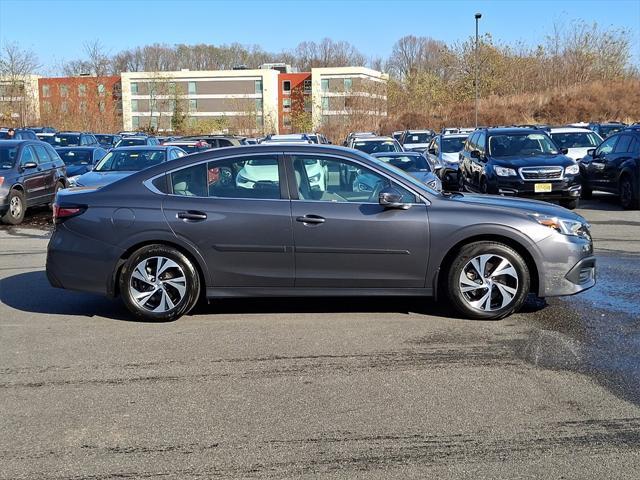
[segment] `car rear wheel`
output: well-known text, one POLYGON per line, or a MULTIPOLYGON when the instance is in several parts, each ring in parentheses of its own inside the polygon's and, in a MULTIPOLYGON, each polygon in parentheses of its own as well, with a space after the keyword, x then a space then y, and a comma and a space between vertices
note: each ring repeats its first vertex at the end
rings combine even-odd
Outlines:
POLYGON ((194 265, 185 255, 173 248, 163 245, 149 245, 141 248, 132 254, 123 267, 120 277, 120 290, 126 307, 139 319, 150 321, 172 321, 189 312, 197 303, 200 291, 200 278, 194 265))
POLYGON ((8 198, 8 209, 2 218, 2 222, 13 225, 17 225, 23 222, 26 210, 26 204, 24 195, 22 191, 15 189, 10 191, 8 198))
POLYGON ((640 209, 640 198, 636 195, 633 183, 631 178, 627 174, 621 179, 620 186, 620 203, 624 209, 640 209))
POLYGON ((468 244, 462 247, 452 262, 448 273, 447 282, 448 296, 455 310, 464 317, 481 320, 494 320, 503 318, 519 310, 526 299, 530 286, 530 275, 526 263, 520 254, 507 245, 495 242, 482 241, 468 244))

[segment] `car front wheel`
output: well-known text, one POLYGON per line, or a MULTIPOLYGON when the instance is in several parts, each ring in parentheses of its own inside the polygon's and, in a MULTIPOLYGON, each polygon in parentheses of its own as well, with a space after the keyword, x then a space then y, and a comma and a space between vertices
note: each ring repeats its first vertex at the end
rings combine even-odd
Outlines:
POLYGON ((197 303, 200 291, 200 279, 195 266, 185 255, 173 248, 163 245, 150 245, 141 248, 133 253, 126 262, 122 269, 119 286, 125 306, 139 319, 150 321, 172 321, 189 312, 197 303))
POLYGON ((26 210, 25 197, 21 190, 14 189, 10 191, 8 198, 8 208, 1 220, 6 224, 17 225, 23 222, 26 210))
POLYGON ((633 183, 631 178, 627 174, 620 182, 620 203, 624 209, 640 209, 640 197, 635 195, 635 191, 633 183))
POLYGON ((526 298, 530 288, 530 275, 526 263, 520 254, 507 245, 495 242, 482 241, 468 244, 462 247, 452 262, 448 272, 447 283, 448 296, 455 310, 464 317, 481 320, 494 320, 504 318, 520 309, 526 298))

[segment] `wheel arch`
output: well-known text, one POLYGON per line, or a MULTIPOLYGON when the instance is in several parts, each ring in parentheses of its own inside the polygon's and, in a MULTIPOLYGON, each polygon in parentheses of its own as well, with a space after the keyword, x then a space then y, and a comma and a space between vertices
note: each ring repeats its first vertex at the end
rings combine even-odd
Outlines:
POLYGON ((512 248, 523 257, 530 273, 530 292, 538 295, 540 288, 540 277, 541 273, 535 258, 531 252, 530 246, 520 240, 508 235, 496 233, 490 234, 476 234, 465 237, 459 240, 451 247, 448 250, 442 258, 438 266, 434 280, 433 286, 436 299, 440 294, 446 290, 446 279, 449 268, 453 259, 464 245, 481 241, 490 241, 504 244, 512 248))

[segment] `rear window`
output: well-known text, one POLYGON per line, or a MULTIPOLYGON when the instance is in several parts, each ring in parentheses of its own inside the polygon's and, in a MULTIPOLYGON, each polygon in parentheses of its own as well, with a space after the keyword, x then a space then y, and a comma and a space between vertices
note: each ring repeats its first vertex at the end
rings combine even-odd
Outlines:
POLYGON ((405 138, 403 143, 408 144, 422 144, 429 143, 432 137, 431 133, 415 133, 413 134, 407 134, 405 138))
POLYGON ((108 153, 98 164, 95 169, 97 171, 138 171, 164 162, 166 158, 166 152, 158 150, 125 150, 123 151, 113 151, 108 153))
POLYGON ((394 141, 388 140, 381 141, 356 141, 354 144, 354 148, 366 153, 387 152, 394 152, 398 150, 394 141))
POLYGON ((55 136, 55 144, 59 146, 79 146, 81 139, 81 135, 77 134, 59 134, 55 136))
POLYGON ((4 170, 13 168, 17 156, 18 148, 14 147, 0 146, 0 170, 4 170))
POLYGON ((62 160, 68 165, 88 165, 92 163, 92 152, 85 150, 72 150, 68 151, 57 151, 62 160))
POLYGON ((133 146, 135 146, 146 145, 147 141, 146 139, 126 138, 124 138, 117 143, 116 147, 133 146))

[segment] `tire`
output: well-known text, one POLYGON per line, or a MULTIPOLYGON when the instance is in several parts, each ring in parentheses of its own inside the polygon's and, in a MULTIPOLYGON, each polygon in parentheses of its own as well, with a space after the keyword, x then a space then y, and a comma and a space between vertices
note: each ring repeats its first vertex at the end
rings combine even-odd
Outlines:
POLYGON ((2 222, 11 225, 19 225, 24 219, 26 209, 26 205, 24 193, 21 190, 13 189, 9 192, 8 201, 9 208, 2 218, 2 222))
POLYGON ((141 248, 134 252, 125 263, 122 269, 119 280, 119 286, 123 301, 128 310, 137 318, 141 320, 159 322, 173 321, 186 314, 197 304, 200 293, 200 278, 195 266, 185 255, 173 248, 163 245, 149 245, 141 248))
POLYGON ((625 175, 620 181, 620 185, 619 194, 620 202, 623 208, 629 210, 635 210, 640 209, 640 198, 635 192, 635 187, 631 178, 629 175, 625 175))
POLYGON ((576 209, 579 205, 579 199, 573 199, 571 200, 561 200, 560 203, 561 206, 570 210, 572 210, 576 209))
POLYGON ((464 176, 461 174, 463 173, 458 173, 458 190, 459 192, 463 192, 465 191, 465 187, 464 176))
POLYGON ((52 201, 49 205, 50 210, 53 210, 53 204, 55 203, 55 199, 59 190, 60 190, 66 187, 64 185, 62 182, 57 182, 54 191, 54 193, 52 201))
POLYGON ((447 273, 447 295, 454 309, 463 317, 478 320, 499 320, 519 310, 526 299, 530 289, 530 274, 526 263, 520 254, 507 245, 489 241, 481 241, 468 244, 462 247, 453 260, 447 273), (484 269, 482 283, 478 282, 479 278, 477 266, 484 269))

